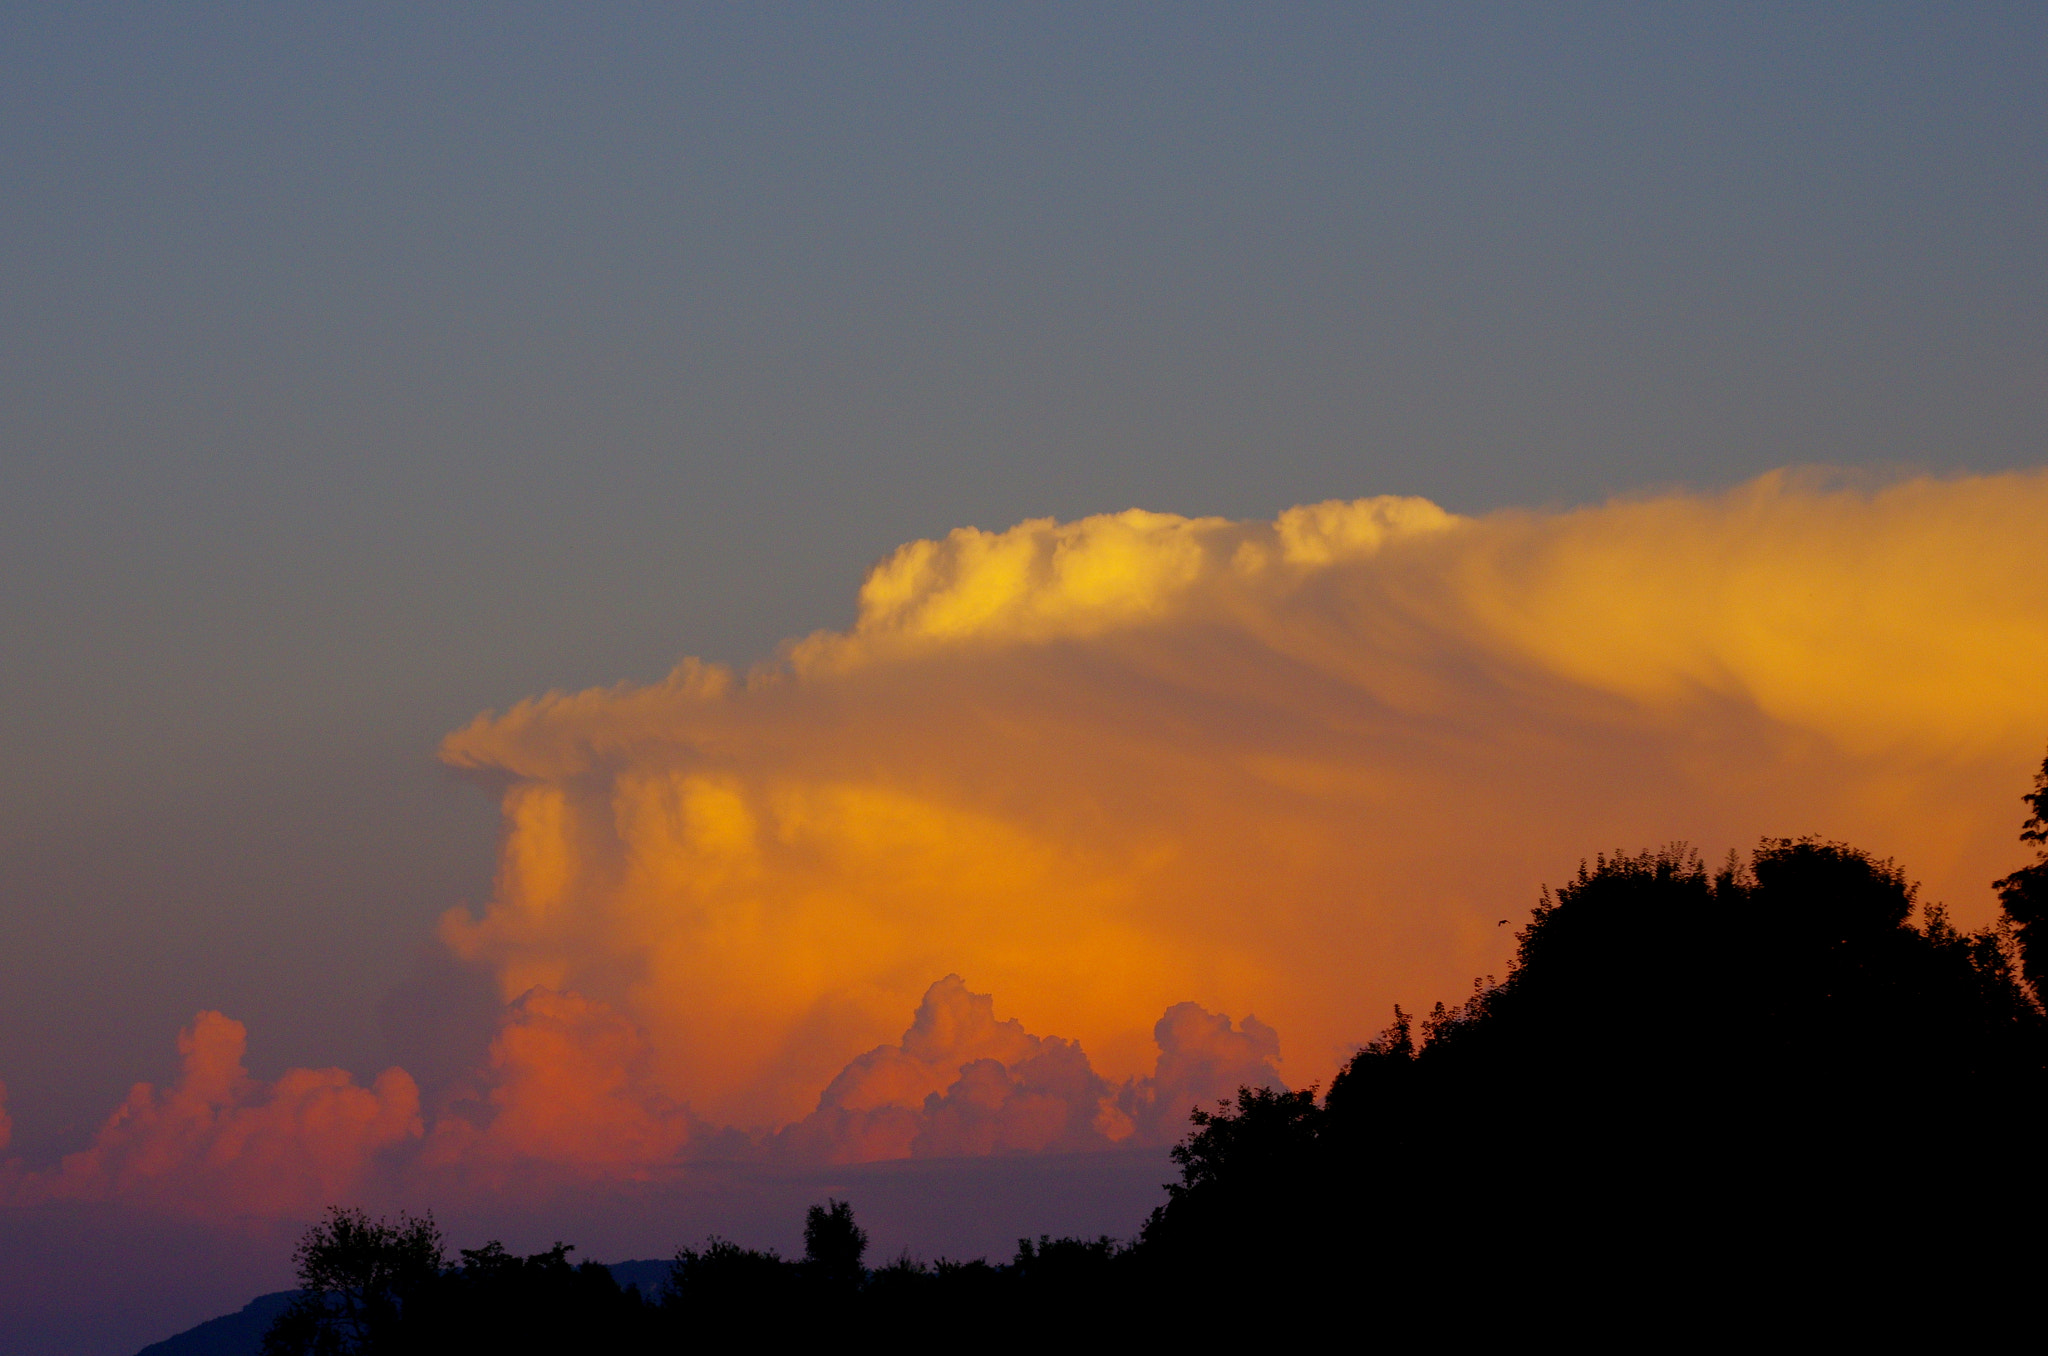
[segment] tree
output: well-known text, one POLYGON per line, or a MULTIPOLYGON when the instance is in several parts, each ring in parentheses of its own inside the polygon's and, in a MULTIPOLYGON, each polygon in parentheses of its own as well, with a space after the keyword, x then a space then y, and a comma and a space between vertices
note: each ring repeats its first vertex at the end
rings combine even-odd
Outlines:
POLYGON ((264 1337, 263 1356, 339 1356, 390 1349, 408 1304, 420 1299, 440 1277, 444 1263, 444 1241, 432 1215, 371 1219, 363 1210, 335 1207, 303 1237, 293 1256, 301 1291, 264 1337))
POLYGON ((2048 1167, 2007 1146, 2032 1143, 2048 1105, 2048 1020, 2018 986, 2000 927, 1959 934, 1892 864, 1836 842, 1775 839, 1713 873, 1686 847, 1596 859, 1537 906, 1508 976, 1416 1025, 1397 1007, 1393 1026, 1354 1056, 1325 1095, 1241 1090, 1235 1105, 1202 1115, 1174 1155, 1182 1174, 1141 1238, 1148 1271, 1191 1303, 1240 1290, 1268 1297, 1344 1293, 1379 1327, 1454 1312, 1474 1334, 1544 1321, 1627 1324, 1646 1301, 1671 1314, 1782 1300, 1876 1310, 1899 1302, 1898 1277, 1908 1258, 1924 1285, 2035 1267, 2041 1251, 2021 1225, 2048 1207, 2048 1167))
POLYGON ((855 1221, 850 1203, 829 1197, 825 1205, 813 1205, 807 1211, 804 1231, 805 1243, 805 1269, 814 1282, 833 1289, 857 1288, 865 1277, 863 1262, 868 1243, 867 1233, 855 1221))
POLYGON ((2006 915, 2011 919, 2021 959, 2021 970, 2037 1002, 2048 1002, 2048 757, 2044 757, 2040 771, 2036 775, 2033 790, 2022 798, 2031 811, 2019 834, 2022 841, 2036 845, 2037 861, 1995 882, 2006 915))

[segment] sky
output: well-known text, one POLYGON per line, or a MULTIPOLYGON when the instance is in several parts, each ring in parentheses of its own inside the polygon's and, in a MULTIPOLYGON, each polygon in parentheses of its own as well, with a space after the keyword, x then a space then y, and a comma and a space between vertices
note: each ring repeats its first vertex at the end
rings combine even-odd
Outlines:
MULTIPOLYGON (((287 1220, 322 1192, 389 1190, 473 1202, 522 1162, 567 1172, 557 1203, 605 1237, 596 1181, 753 1152, 745 1189, 676 1178, 739 1229, 817 1165, 1018 1151, 1096 1165, 1160 1139, 1173 1097, 1239 1075, 1312 1082, 1402 1003, 1453 999, 1506 957, 1513 919, 1586 854, 1687 838, 1716 854, 1769 833, 1829 832, 1892 854, 1967 921, 1984 921, 2048 727, 2044 288, 2043 16, 2026 6, 579 7, 0 8, 0 1048, 20 1207, 0 1209, 0 1251, 40 1249, 56 1206, 287 1220), (108 1118, 137 1082, 256 1143, 299 1097, 357 1129, 220 1179, 126 1177, 108 1118)), ((106 1328, 107 1351, 163 1335, 165 1307, 106 1328)), ((910 1212, 901 1239, 932 1249, 943 1230, 910 1212)))

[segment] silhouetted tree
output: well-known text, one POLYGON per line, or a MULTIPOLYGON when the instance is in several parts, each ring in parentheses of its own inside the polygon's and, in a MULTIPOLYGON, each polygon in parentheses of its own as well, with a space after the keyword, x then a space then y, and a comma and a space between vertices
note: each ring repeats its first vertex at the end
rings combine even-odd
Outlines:
POLYGON ((650 1319, 636 1291, 622 1291, 608 1268, 591 1260, 574 1265, 567 1258, 573 1247, 561 1242, 541 1252, 521 1257, 494 1240, 478 1249, 460 1251, 461 1267, 444 1272, 436 1285, 411 1306, 402 1327, 407 1349, 428 1352, 462 1348, 495 1353, 554 1353, 576 1349, 625 1350, 648 1337, 650 1319))
POLYGON ((2036 845, 2037 862, 2014 872, 1995 883, 2006 915, 2011 919, 2021 959, 2021 969, 2036 1001, 2048 1001, 2048 757, 2044 757, 2042 766, 2035 778, 2034 789, 2022 798, 2031 810, 2019 834, 2022 841, 2036 845))
POLYGON ((1185 1294, 1372 1293, 1391 1316, 1454 1306, 1470 1327, 1556 1321, 1620 1323, 1646 1302, 1670 1311, 1825 1297, 1896 1305, 1899 1259, 1915 1256, 1926 1279, 2041 1260, 2012 1224, 2048 1202, 2038 1169, 2001 1149, 2037 1136, 2045 1108, 2043 1017, 2017 985, 2005 930, 1958 933, 1938 908, 1921 909, 1897 867, 1842 845, 1811 840, 1767 840, 1748 860, 1711 872, 1686 848, 1599 859, 1542 901, 1522 933, 1511 973, 1425 1020, 1419 1047, 1406 1013, 1348 1063, 1319 1105, 1311 1092, 1241 1091, 1235 1105, 1201 1117, 1175 1155, 1182 1177, 1143 1231, 1146 1272, 1185 1294))
POLYGON ((431 1215, 373 1219, 361 1210, 335 1207, 303 1237, 293 1256, 301 1292, 264 1337, 264 1356, 323 1356, 394 1349, 406 1310, 438 1280, 443 1264, 444 1241, 431 1215))
POLYGON ((742 1344, 757 1343, 765 1327, 783 1332, 810 1324, 802 1288, 800 1268, 772 1250, 753 1250, 714 1236, 701 1248, 681 1248, 676 1254, 660 1301, 663 1325, 669 1332, 691 1343, 742 1344))
POLYGON ((855 1222, 851 1205, 844 1201, 828 1198, 826 1205, 812 1205, 807 1211, 804 1231, 805 1245, 805 1268, 812 1283, 834 1290, 850 1290, 858 1287, 865 1278, 863 1262, 868 1243, 867 1233, 855 1222))
POLYGON ((512 1356, 580 1349, 628 1350, 645 1343, 651 1334, 649 1317, 636 1290, 622 1292, 608 1269, 596 1263, 570 1264, 566 1243, 530 1256, 511 1254, 498 1241, 460 1253, 461 1266, 446 1267, 441 1236, 431 1217, 373 1220, 360 1210, 336 1209, 305 1235, 296 1254, 302 1291, 264 1336, 264 1356, 390 1356, 472 1350, 512 1356))
POLYGON ((868 1238, 847 1202, 834 1199, 806 1211, 806 1256, 797 1262, 714 1238, 701 1249, 682 1249, 676 1257, 660 1309, 668 1340, 681 1343, 751 1345, 830 1340, 899 1340, 908 1328, 985 1330, 994 1317, 1001 1330, 986 1341, 1003 1348, 1031 1337, 1051 1337, 1078 1332, 1128 1334, 1144 1287, 1132 1264, 1132 1251, 1111 1237, 1021 1239, 1010 1263, 940 1259, 929 1266, 905 1253, 873 1271, 863 1267, 868 1238))

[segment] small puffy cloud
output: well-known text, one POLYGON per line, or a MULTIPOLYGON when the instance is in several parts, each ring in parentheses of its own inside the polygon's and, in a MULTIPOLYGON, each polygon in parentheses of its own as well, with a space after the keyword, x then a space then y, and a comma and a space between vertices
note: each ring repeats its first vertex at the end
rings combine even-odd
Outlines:
POLYGON ((340 1069, 292 1069, 270 1084, 252 1078, 243 1066, 247 1032, 242 1024, 210 1010, 199 1014, 177 1039, 182 1068, 178 1083, 162 1091, 138 1083, 85 1150, 66 1157, 55 1171, 25 1178, 21 1190, 31 1198, 118 1199, 184 1208, 207 1214, 279 1215, 306 1212, 353 1195, 382 1154, 422 1135, 419 1099, 413 1080, 401 1069, 387 1070, 366 1089, 340 1069))
POLYGON ((1010 1065, 1022 1066, 1041 1056, 1047 1042, 1027 1032, 1018 1019, 997 1020, 992 995, 972 993, 957 973, 933 983, 925 992, 910 1025, 898 1042, 876 1047, 854 1058, 826 1085, 812 1114, 780 1132, 777 1148, 785 1155, 814 1161, 853 1162, 910 1157, 928 1128, 925 1108, 961 1081, 965 1067, 982 1064, 1004 1078, 1010 1065))
POLYGON ((1170 1144, 1186 1133, 1189 1108, 1231 1095, 1241 1085, 1284 1086, 1278 1073, 1279 1039, 1271 1028, 1248 1016, 1240 1025, 1191 1003, 1174 1004, 1152 1029, 1158 1052, 1153 1073, 1114 1086, 1097 1073, 1078 1042, 1029 1034, 1017 1019, 996 1020, 992 995, 972 993, 958 975, 950 975, 930 986, 901 1042, 867 1051, 850 1062, 827 1087, 813 1113, 778 1133, 774 1148, 784 1156, 814 1161, 851 1162, 883 1159, 1098 1150, 1123 1142, 1170 1144))
POLYGON ((482 1069, 476 1071, 434 1126, 421 1162, 428 1170, 456 1168, 490 1177, 516 1165, 546 1165, 600 1175, 632 1174, 673 1164, 693 1137, 689 1113, 649 1083, 645 1036, 634 1024, 604 1005, 575 994, 535 988, 509 1006, 482 1069))
POLYGON ((859 1111, 892 1105, 921 1105, 925 1098, 951 1085, 963 1064, 982 1059, 1005 1065, 1022 1063, 1040 1052, 1044 1042, 1025 1031, 1018 1019, 996 1020, 993 995, 971 993, 959 975, 949 975, 931 985, 922 998, 911 1025, 897 1044, 880 1046, 853 1059, 821 1094, 820 1105, 859 1111))
POLYGON ((931 1094, 923 1106, 923 1124, 911 1147, 912 1156, 934 1157, 1093 1150, 1109 1146, 1111 1134, 1128 1135, 1128 1128, 1109 1106, 1110 1087, 1095 1073, 1078 1043, 1045 1037, 1038 1052, 1009 1067, 993 1059, 979 1059, 962 1066, 957 1079, 941 1094, 931 1094))
POLYGON ((1131 1121, 1143 1143, 1172 1144, 1187 1132, 1189 1111, 1231 1098, 1241 1086, 1286 1088, 1277 1068, 1280 1057, 1279 1033, 1250 1015, 1235 1026, 1228 1016, 1208 1012, 1193 1002, 1182 1002, 1168 1009, 1153 1029, 1160 1053, 1152 1076, 1128 1081, 1119 1092, 1118 1107, 1131 1121))

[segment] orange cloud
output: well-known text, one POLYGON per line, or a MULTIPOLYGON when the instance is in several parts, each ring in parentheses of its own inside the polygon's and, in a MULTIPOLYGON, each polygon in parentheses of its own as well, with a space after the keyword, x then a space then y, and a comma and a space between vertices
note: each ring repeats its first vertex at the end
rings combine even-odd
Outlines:
POLYGON ((1241 1085, 1277 1085, 1278 1035, 1251 1017, 1241 1027, 1190 1002, 1174 1006, 1153 1028, 1160 1052, 1153 1073, 1113 1086, 1096 1072, 1078 1042, 1029 1034, 1017 1019, 996 1020, 993 995, 972 993, 956 974, 931 985, 901 1041, 859 1054, 827 1085, 813 1113, 782 1130, 773 1143, 777 1153, 807 1161, 854 1162, 899 1158, 1096 1150, 1123 1142, 1169 1144, 1184 1133, 1189 1108, 1227 1096, 1241 1085))
POLYGON ((495 973, 508 1000, 536 985, 584 993, 644 1030, 649 1084, 713 1120, 771 1127, 801 1116, 849 1058, 883 1043, 934 974, 974 974, 1031 1028, 1076 1039, 1111 1083, 1138 1075, 1152 1059, 1146 1028, 1173 1003, 1259 1014, 1287 1038, 1291 1081, 1323 1079, 1396 1000, 1422 1004, 1503 966, 1509 932, 1495 927, 1592 850, 1690 837, 1716 851, 1771 833, 1826 832, 1901 858, 1965 918, 1989 908, 1983 884, 2006 865, 2012 800, 2048 728, 2048 473, 1852 488, 1781 473, 1724 494, 1644 497, 1571 512, 1458 517, 1412 498, 1311 505, 1254 523, 1133 513, 913 542, 870 573, 852 630, 809 637, 745 678, 691 660, 663 683, 539 697, 449 736, 443 758, 503 784, 507 834, 494 901, 443 921, 451 948, 495 973))
POLYGON ((941 1101, 969 1065, 983 1064, 1006 1078, 1008 1069, 1040 1058, 1047 1042, 1026 1032, 1017 1019, 996 1020, 992 996, 971 994, 957 974, 935 982, 926 992, 907 1031, 898 1043, 879 1046, 854 1058, 826 1086, 810 1116, 786 1129, 781 1138, 783 1152, 797 1157, 838 1163, 910 1157, 927 1131, 926 1104, 941 1101))
POLYGON ((417 1138, 422 1132, 417 1088, 401 1069, 388 1070, 366 1089, 340 1069, 294 1069, 270 1085, 257 1082, 243 1068, 246 1028, 217 1012, 202 1012, 177 1040, 183 1069, 177 1084, 164 1092, 140 1083, 100 1130, 89 1148, 66 1157, 55 1171, 24 1178, 17 1193, 33 1199, 122 1199, 220 1214, 275 1215, 309 1211, 351 1195, 383 1152, 417 1138))
POLYGON ((242 1027, 207 1013, 180 1039, 186 1072, 167 1094, 140 1086, 87 1150, 13 1193, 149 1198, 219 1209, 283 1210, 335 1199, 393 1162, 428 1194, 555 1174, 639 1179, 706 1156, 838 1161, 1172 1143, 1189 1110, 1248 1084, 1320 1082, 1402 1002, 1419 1008, 1505 966, 1514 918, 1588 853, 1688 838, 1714 852, 1768 835, 1825 834, 1898 858, 1966 924, 1990 916, 1988 881, 2010 869, 2016 806, 2048 731, 2048 472, 1856 488, 1780 473, 1720 495, 1668 494, 1566 512, 1458 517, 1412 498, 1309 505, 1260 523, 1129 513, 910 543, 869 574, 852 629, 802 639, 747 676, 687 660, 665 682, 538 697, 448 736, 441 756, 501 787, 506 830, 492 902, 441 921, 451 951, 494 975, 507 1006, 488 1058, 424 1130, 412 1081, 394 1069, 363 1089, 338 1070, 296 1070, 265 1086, 241 1070, 242 1027))
POLYGON ((487 1058, 424 1127, 416 1087, 403 1070, 391 1069, 366 1089, 342 1071, 295 1069, 264 1085, 244 1069, 245 1027, 217 1012, 202 1012, 179 1037, 182 1077, 166 1092, 139 1083, 86 1148, 47 1172, 27 1172, 17 1159, 0 1166, 0 1205, 67 1200, 116 1201, 207 1216, 304 1217, 334 1203, 418 1198, 454 1205, 507 1191, 552 1190, 595 1181, 669 1180, 702 1158, 812 1164, 1105 1149, 1121 1143, 1165 1145, 1182 1135, 1188 1108, 1226 1097, 1242 1084, 1279 1085, 1277 1035, 1249 1016, 1240 1025, 1188 1002, 1175 1006, 1154 1026, 1159 1052, 1153 1073, 1113 1085, 1098 1074, 1077 1042, 1029 1034, 1016 1019, 997 1020, 992 995, 972 993, 957 975, 931 984, 901 1040, 858 1055, 829 1082, 810 1115, 771 1133, 710 1125, 665 1095, 650 1077, 646 1036, 622 1014, 575 994, 535 988, 507 1006, 487 1058))
POLYGON ((510 1006, 490 1048, 486 1065, 434 1126, 422 1161, 429 1170, 458 1168, 489 1181, 504 1182, 507 1168, 556 1167, 615 1176, 675 1162, 691 1138, 691 1124, 684 1109, 651 1087, 645 1075, 646 1043, 641 1031, 617 1013, 577 995, 534 988, 510 1006))

